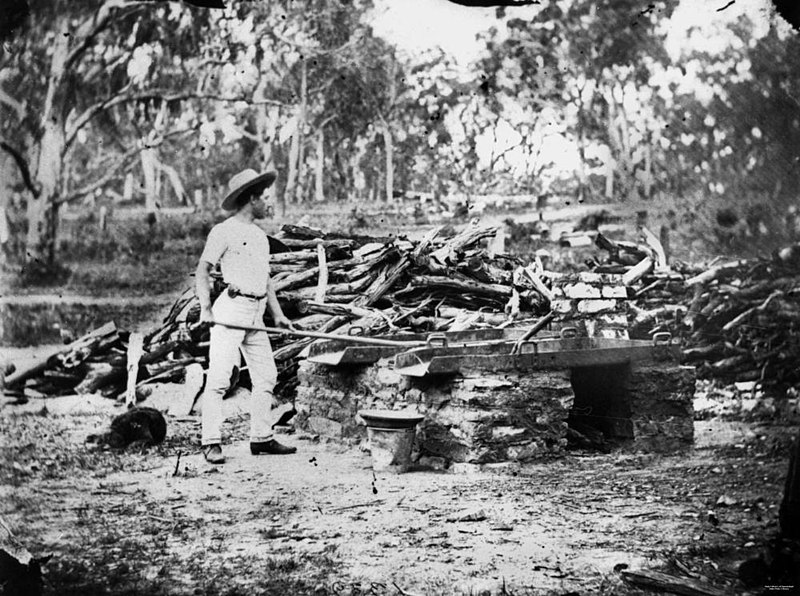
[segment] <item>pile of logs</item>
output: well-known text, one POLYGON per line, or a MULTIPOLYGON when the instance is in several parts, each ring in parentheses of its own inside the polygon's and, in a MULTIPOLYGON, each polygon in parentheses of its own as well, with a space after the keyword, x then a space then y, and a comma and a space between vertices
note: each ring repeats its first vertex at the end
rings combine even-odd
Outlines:
POLYGON ((671 269, 661 262, 657 239, 644 233, 645 244, 615 243, 598 234, 595 244, 609 253, 608 261, 593 268, 600 273, 612 271, 622 274, 628 286, 633 279, 640 285, 633 293, 629 309, 629 332, 632 338, 645 338, 661 331, 668 331, 682 340, 684 362, 698 367, 699 377, 720 379, 725 382, 758 381, 767 386, 786 387, 800 385, 800 369, 795 365, 800 359, 800 245, 794 245, 775 252, 771 257, 731 261, 706 267, 675 265, 671 269))
MULTIPOLYGON (((458 233, 435 227, 419 242, 401 238, 346 237, 299 226, 285 226, 271 242, 270 267, 279 302, 298 330, 326 333, 375 335, 408 332, 418 333, 525 324, 551 313, 560 321, 576 316, 590 319, 605 316, 632 339, 644 339, 666 330, 683 343, 685 363, 698 366, 700 376, 736 381, 758 381, 779 386, 800 385, 800 373, 795 365, 800 357, 800 246, 789 247, 767 259, 742 260, 703 268, 670 262, 657 237, 642 228, 641 243, 613 241, 598 233, 594 242, 607 258, 588 262, 592 271, 574 275, 546 271, 539 260, 529 264, 507 254, 494 254, 489 248, 498 228, 471 224, 458 233)), ((177 300, 160 327, 144 335, 120 330, 109 322, 28 369, 13 372, 5 377, 6 393, 52 395, 99 392, 133 402, 148 383, 181 381, 192 363, 207 368, 209 328, 198 324, 199 305, 191 287, 177 300)), ((301 353, 314 339, 275 334, 271 339, 279 371, 277 395, 285 400, 293 397, 301 353)), ((239 384, 248 385, 247 370, 235 371, 239 384)), ((212 295, 223 290, 219 279, 212 295)))
POLYGON ((800 358, 800 246, 793 246, 777 252, 770 258, 734 261, 715 266, 687 280, 685 284, 692 292, 684 323, 688 330, 684 355, 686 362, 700 366, 700 372, 707 376, 730 381, 760 381, 767 385, 794 386, 800 384, 800 369, 796 366, 800 358))
MULTIPOLYGON (((507 255, 492 255, 481 245, 498 232, 496 227, 472 225, 448 237, 445 228, 437 228, 417 242, 396 238, 342 237, 299 226, 284 226, 278 236, 271 239, 270 269, 277 295, 283 309, 298 330, 374 335, 383 333, 440 331, 497 326, 547 313, 548 303, 529 276, 518 274, 524 263, 507 255)), ((137 392, 147 383, 180 381, 191 364, 198 363, 207 368, 209 327, 198 325, 199 304, 191 287, 177 300, 159 328, 143 336, 119 330, 111 323, 86 335, 35 366, 12 373, 5 379, 7 390, 23 391, 28 395, 58 395, 99 392, 112 398, 125 394, 126 401, 134 401, 137 392)), ((313 339, 278 335, 271 337, 279 373, 277 395, 288 399, 294 390, 300 353, 313 339)), ((248 385, 246 369, 237 372, 240 384, 248 385)), ((212 298, 224 288, 218 279, 212 298)), ((272 325, 266 314, 264 325, 272 325)))

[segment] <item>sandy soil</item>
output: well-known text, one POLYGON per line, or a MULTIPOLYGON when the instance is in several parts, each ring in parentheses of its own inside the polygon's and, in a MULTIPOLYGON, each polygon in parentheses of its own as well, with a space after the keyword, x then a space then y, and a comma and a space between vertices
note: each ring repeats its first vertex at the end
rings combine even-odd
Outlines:
POLYGON ((300 433, 282 433, 280 439, 299 448, 296 455, 253 457, 246 447, 247 416, 230 419, 225 466, 210 466, 198 454, 199 417, 170 418, 167 441, 145 453, 119 453, 92 449, 83 442, 88 433, 107 423, 119 409, 100 397, 52 401, 44 413, 39 402, 0 409, 0 514, 35 556, 54 555, 44 566, 46 594, 635 594, 617 572, 623 568, 651 568, 701 580, 727 594, 749 593, 736 577, 738 563, 757 554, 775 532, 790 437, 797 428, 713 421, 696 422, 696 450, 683 456, 580 453, 527 465, 458 466, 446 472, 415 470, 405 474, 373 473, 369 453, 356 447, 315 440, 300 433))

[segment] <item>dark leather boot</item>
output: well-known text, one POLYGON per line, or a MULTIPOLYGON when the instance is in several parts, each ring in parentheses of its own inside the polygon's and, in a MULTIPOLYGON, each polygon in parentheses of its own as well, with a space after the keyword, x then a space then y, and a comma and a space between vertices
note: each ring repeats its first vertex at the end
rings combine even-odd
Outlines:
POLYGON ((267 454, 275 454, 279 455, 296 453, 297 449, 294 447, 286 446, 273 439, 265 442, 250 442, 250 450, 252 455, 267 454))
POLYGON ((225 459, 224 455, 222 453, 221 446, 218 444, 213 444, 211 445, 207 445, 202 447, 203 456, 207 462, 214 464, 219 464, 224 463, 225 459))

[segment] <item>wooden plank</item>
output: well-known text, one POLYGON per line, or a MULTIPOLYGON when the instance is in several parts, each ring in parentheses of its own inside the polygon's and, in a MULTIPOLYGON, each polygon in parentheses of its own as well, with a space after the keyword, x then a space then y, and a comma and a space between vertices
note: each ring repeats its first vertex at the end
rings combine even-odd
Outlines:
POLYGON ((183 390, 178 399, 170 405, 169 414, 178 417, 190 415, 194 407, 196 400, 203 388, 205 380, 205 373, 202 365, 198 363, 192 363, 187 366, 185 370, 185 379, 183 385, 183 390))
POLYGON ((144 337, 142 333, 132 332, 129 337, 126 368, 127 372, 127 382, 125 396, 125 404, 130 407, 135 404, 136 400, 135 391, 140 360, 144 353, 143 346, 144 337))
POLYGON ((652 269, 654 264, 654 261, 652 257, 646 257, 640 262, 622 275, 622 281, 624 285, 628 286, 634 283, 640 279, 652 269))
POLYGON ((328 283, 328 270, 324 246, 320 242, 317 246, 318 263, 319 275, 314 297, 315 302, 324 302, 326 292, 328 283))
POLYGON ((80 338, 65 347, 54 352, 25 369, 20 370, 12 374, 5 378, 5 385, 8 387, 19 384, 32 377, 40 373, 50 366, 53 359, 59 356, 64 356, 75 350, 85 348, 90 345, 96 340, 116 333, 117 329, 113 322, 109 322, 99 328, 80 338))

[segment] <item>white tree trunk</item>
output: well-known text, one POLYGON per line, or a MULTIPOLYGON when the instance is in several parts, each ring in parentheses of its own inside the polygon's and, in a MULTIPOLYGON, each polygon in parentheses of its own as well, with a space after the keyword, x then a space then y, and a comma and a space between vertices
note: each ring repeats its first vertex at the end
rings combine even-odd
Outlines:
POLYGON ((0 249, 10 240, 10 232, 7 215, 7 211, 11 202, 12 188, 12 183, 16 177, 16 166, 8 153, 2 151, 0 154, 0 249))
MULTIPOLYGON (((384 126, 383 135, 385 147, 386 173, 386 201, 391 203, 393 199, 394 183, 394 173, 393 156, 394 152, 393 143, 393 137, 389 120, 384 120, 384 126)), ((396 80, 397 65, 393 58, 390 64, 388 76, 389 80, 389 104, 387 107, 387 119, 395 102, 397 93, 396 80)))
POLYGON ((283 214, 285 214, 286 206, 289 202, 299 200, 301 193, 303 169, 302 165, 303 159, 302 155, 303 129, 305 125, 306 98, 307 88, 307 73, 305 61, 302 62, 300 99, 296 117, 296 127, 292 134, 289 154, 287 180, 283 195, 283 202, 280 206, 283 214))
POLYGON ((386 201, 390 203, 393 199, 394 173, 393 160, 393 138, 388 122, 384 127, 383 132, 383 136, 385 148, 385 161, 386 159, 385 169, 386 201))
POLYGON ((649 199, 652 195, 653 182, 652 167, 652 152, 651 139, 647 139, 645 147, 645 154, 644 159, 645 167, 643 177, 643 185, 645 198, 649 199))
POLYGON ((297 203, 303 202, 303 190, 305 175, 304 140, 304 136, 306 123, 307 101, 307 88, 308 84, 307 77, 307 64, 303 59, 301 73, 301 91, 299 115, 296 134, 297 138, 297 181, 294 198, 297 203))
POLYGON ((315 198, 316 202, 320 202, 324 201, 324 133, 323 129, 320 129, 317 138, 316 161, 315 176, 315 198))
POLYGON ((609 161, 606 165, 605 174, 606 179, 605 182, 605 197, 610 200, 613 199, 614 193, 614 177, 616 168, 615 165, 615 161, 613 157, 609 156, 609 161))
POLYGON ((296 130, 291 137, 291 141, 288 160, 288 167, 287 180, 283 195, 283 199, 280 204, 282 214, 285 214, 287 205, 294 196, 295 192, 297 177, 297 168, 299 153, 299 136, 296 130))
MULTIPOLYGON (((265 103, 267 87, 267 77, 262 76, 253 93, 255 116, 256 135, 260 141, 261 154, 260 165, 262 173, 273 169, 273 143, 277 134, 278 113, 271 113, 269 106, 265 103)), ((276 205, 280 214, 285 214, 285 196, 276 194, 275 197, 276 205)))
POLYGON ((155 214, 157 210, 158 185, 157 180, 157 157, 154 149, 150 148, 142 150, 140 155, 143 173, 145 193, 145 209, 148 214, 155 214))
POLYGON ((130 202, 133 198, 134 184, 134 178, 132 173, 127 173, 125 178, 123 192, 123 198, 126 202, 130 202))
MULTIPOLYGON (((65 146, 65 138, 63 118, 63 96, 59 92, 62 82, 65 64, 68 54, 68 43, 69 39, 67 35, 57 35, 53 47, 47 93, 41 117, 42 136, 38 145, 33 147, 29 162, 35 183, 39 190, 38 198, 31 197, 28 201, 28 230, 26 238, 26 262, 30 264, 34 263, 39 267, 48 267, 54 263, 58 212, 57 201, 62 170, 62 157, 65 146)), ((63 18, 57 30, 67 32, 68 20, 63 18)))

